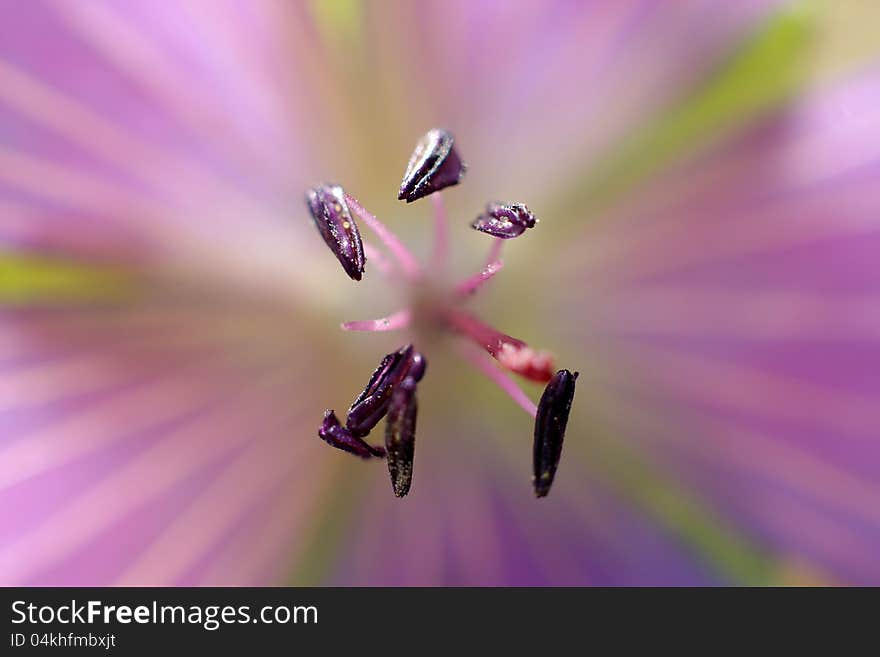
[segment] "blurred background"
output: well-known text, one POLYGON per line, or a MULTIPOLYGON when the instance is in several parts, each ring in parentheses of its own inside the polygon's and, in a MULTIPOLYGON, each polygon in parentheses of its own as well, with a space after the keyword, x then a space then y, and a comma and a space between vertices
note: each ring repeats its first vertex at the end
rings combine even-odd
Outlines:
MULTIPOLYGON (((304 1, 0 1, 0 583, 7 585, 656 585, 879 584, 880 559, 880 9, 876 2, 674 1, 304 1), (430 127, 448 127, 469 170, 461 184, 443 193, 452 222, 450 271, 430 271, 431 285, 442 286, 479 270, 490 241, 467 226, 489 200, 525 201, 542 221, 505 248, 505 268, 470 304, 483 318, 581 373, 560 467, 550 497, 536 501, 531 488, 532 420, 455 352, 455 339, 423 333, 344 333, 339 322, 385 316, 424 294, 424 288, 386 279, 368 263, 364 282, 350 282, 319 238, 302 201, 306 188, 322 181, 340 182, 427 262, 433 238, 430 201, 401 204, 396 191, 414 143, 430 127), (413 490, 403 501, 393 497, 384 463, 362 461, 322 444, 315 434, 325 408, 347 409, 382 355, 412 339, 431 363, 421 385, 413 490)), ((541 387, 524 381, 524 392, 537 401, 541 387)))

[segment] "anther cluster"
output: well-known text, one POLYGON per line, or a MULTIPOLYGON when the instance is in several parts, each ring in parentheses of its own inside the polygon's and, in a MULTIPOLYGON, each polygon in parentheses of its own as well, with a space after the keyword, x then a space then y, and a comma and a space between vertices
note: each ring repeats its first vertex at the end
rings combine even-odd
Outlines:
MULTIPOLYGON (((539 221, 524 203, 490 202, 472 222, 471 227, 494 238, 482 270, 457 284, 429 314, 439 328, 460 338, 459 353, 505 392, 534 419, 533 484, 536 497, 546 496, 556 475, 578 375, 566 369, 555 370, 551 353, 531 348, 525 341, 502 333, 462 307, 502 268, 501 252, 504 241, 521 236, 539 221), (547 385, 536 406, 508 374, 547 385)), ((426 357, 409 342, 383 358, 358 397, 350 405, 343 424, 332 409, 326 411, 317 435, 330 445, 365 459, 385 458, 395 496, 404 497, 412 486, 417 410, 417 388, 427 369, 426 357), (381 420, 385 419, 384 446, 375 446, 366 440, 381 420)), ((416 288, 432 271, 423 269, 401 241, 380 221, 337 184, 326 183, 308 190, 306 200, 311 217, 324 241, 351 279, 359 282, 364 275, 368 256, 383 273, 416 288), (380 250, 362 238, 356 217, 371 230, 393 258, 387 258, 380 250)), ((409 203, 425 197, 432 198, 437 234, 431 268, 444 268, 448 247, 446 240, 446 214, 440 191, 460 183, 466 170, 450 131, 432 128, 418 142, 407 165, 397 197, 409 203)), ((380 331, 409 329, 417 309, 413 306, 379 319, 347 322, 341 326, 350 331, 380 331)))

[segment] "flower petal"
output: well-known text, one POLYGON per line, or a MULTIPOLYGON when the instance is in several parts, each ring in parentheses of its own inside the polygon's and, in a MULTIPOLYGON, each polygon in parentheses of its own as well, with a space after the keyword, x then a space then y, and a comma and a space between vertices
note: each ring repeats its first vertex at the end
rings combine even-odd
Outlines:
POLYGON ((875 484, 880 454, 870 438, 880 432, 880 416, 875 399, 880 391, 877 304, 880 275, 876 218, 880 212, 880 125, 875 108, 880 92, 880 75, 868 71, 852 81, 812 95, 793 108, 772 117, 730 143, 667 174, 644 194, 610 215, 567 255, 556 261, 565 267, 547 275, 577 277, 577 320, 571 324, 575 341, 596 346, 586 357, 595 365, 603 400, 592 419, 607 424, 615 439, 661 463, 691 488, 706 495, 718 511, 786 561, 827 581, 872 582, 880 577, 873 554, 880 536, 880 489, 875 484), (828 535, 849 537, 831 546, 828 535))

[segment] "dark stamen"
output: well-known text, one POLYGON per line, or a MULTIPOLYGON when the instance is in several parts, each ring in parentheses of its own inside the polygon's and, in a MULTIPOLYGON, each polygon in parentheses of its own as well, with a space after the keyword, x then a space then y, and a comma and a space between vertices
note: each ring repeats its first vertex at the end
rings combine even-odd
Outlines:
POLYGON ((450 132, 440 129, 432 129, 420 139, 408 163, 399 191, 398 200, 405 200, 409 203, 447 187, 458 184, 466 171, 466 166, 461 160, 454 146, 454 137, 450 132))
POLYGON ((408 375, 414 360, 414 353, 413 345, 409 344, 390 354, 386 355, 372 375, 365 389, 353 403, 348 411, 346 425, 353 435, 363 437, 369 433, 387 412, 393 391, 404 379, 408 375))
POLYGON ((357 281, 361 280, 366 260, 359 231, 346 201, 343 190, 339 185, 326 184, 309 190, 306 199, 313 220, 323 239, 342 265, 348 276, 357 281))
POLYGON ((533 481, 536 497, 543 497, 547 495, 551 486, 560 460, 564 436, 575 390, 575 383, 579 373, 561 369, 552 378, 545 389, 538 406, 535 424, 533 463, 533 481))
POLYGON ((413 359, 411 367, 407 375, 414 378, 416 382, 421 381, 425 373, 427 366, 427 362, 424 356, 418 352, 413 353, 413 359))
POLYGON ((523 233, 526 229, 534 227, 536 220, 534 216, 525 204, 520 203, 504 204, 496 202, 487 205, 486 212, 478 216, 471 226, 477 230, 502 239, 509 239, 517 237, 523 233))
MULTIPOLYGON (((424 320, 468 338, 492 356, 502 368, 533 381, 548 382, 538 406, 503 372, 477 352, 477 365, 535 420, 534 465, 534 486, 537 497, 547 496, 557 470, 578 374, 565 370, 555 371, 551 354, 530 348, 527 344, 490 326, 457 306, 503 266, 500 257, 503 240, 516 238, 538 222, 526 204, 493 202, 472 223, 472 228, 495 237, 483 270, 459 284, 449 298, 424 312, 419 303, 377 320, 344 322, 344 330, 379 331, 405 329, 424 320)), ((394 494, 399 497, 407 495, 412 485, 415 433, 418 407, 416 390, 428 367, 425 358, 409 344, 385 356, 371 376, 365 388, 349 408, 344 427, 331 409, 326 412, 318 435, 334 447, 365 458, 386 456, 394 494), (385 448, 371 446, 364 440, 381 419, 386 417, 385 448)), ((351 279, 361 280, 366 260, 356 218, 364 223, 396 258, 406 283, 415 285, 427 280, 426 273, 402 242, 354 197, 345 193, 339 185, 325 184, 309 190, 306 200, 316 227, 351 279)), ((456 150, 454 137, 448 130, 432 129, 420 139, 407 165, 397 198, 409 203, 459 183, 467 169, 456 150)), ((432 196, 434 206, 437 241, 432 261, 438 268, 446 261, 446 217, 441 194, 432 196)))
POLYGON ((416 379, 409 375, 394 392, 388 411, 385 435, 385 445, 389 472, 394 493, 398 497, 403 497, 409 492, 412 482, 416 420, 417 416, 416 379))
POLYGON ((326 410, 322 424, 318 431, 319 437, 332 446, 363 458, 378 457, 383 457, 385 453, 383 448, 371 446, 361 438, 355 436, 347 429, 341 425, 333 410, 326 410))

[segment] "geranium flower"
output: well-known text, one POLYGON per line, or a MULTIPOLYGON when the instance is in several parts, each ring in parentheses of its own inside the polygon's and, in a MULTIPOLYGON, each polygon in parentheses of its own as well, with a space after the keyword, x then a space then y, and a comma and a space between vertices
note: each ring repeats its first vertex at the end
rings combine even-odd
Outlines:
MULTIPOLYGON (((0 581, 4 584, 539 584, 878 583, 880 576, 878 349, 878 75, 873 70, 824 88, 801 89, 801 67, 815 19, 799 5, 779 2, 583 3, 359 2, 31 2, 4 9, 0 26, 0 245, 0 581), (411 154, 420 136, 439 126, 449 130, 468 173, 439 192, 423 181, 430 163, 411 154), (324 181, 336 181, 366 244, 360 254, 346 217, 320 233, 302 196, 324 181), (384 446, 342 413, 321 423, 325 410, 368 398, 393 379, 367 415, 390 426, 384 446), (400 377, 369 379, 382 355, 399 353, 400 377), (530 480, 553 463, 551 494, 537 500, 530 480), (534 437, 566 433, 561 462, 555 442, 535 450, 534 437), (575 370, 580 373, 568 423, 551 424, 567 410, 575 370), (417 393, 416 456, 410 451, 417 393), (436 300, 456 294, 454 313, 436 300), (419 353, 430 365, 423 373, 412 363, 419 353)), ((438 132, 422 149, 446 146, 438 132)))

